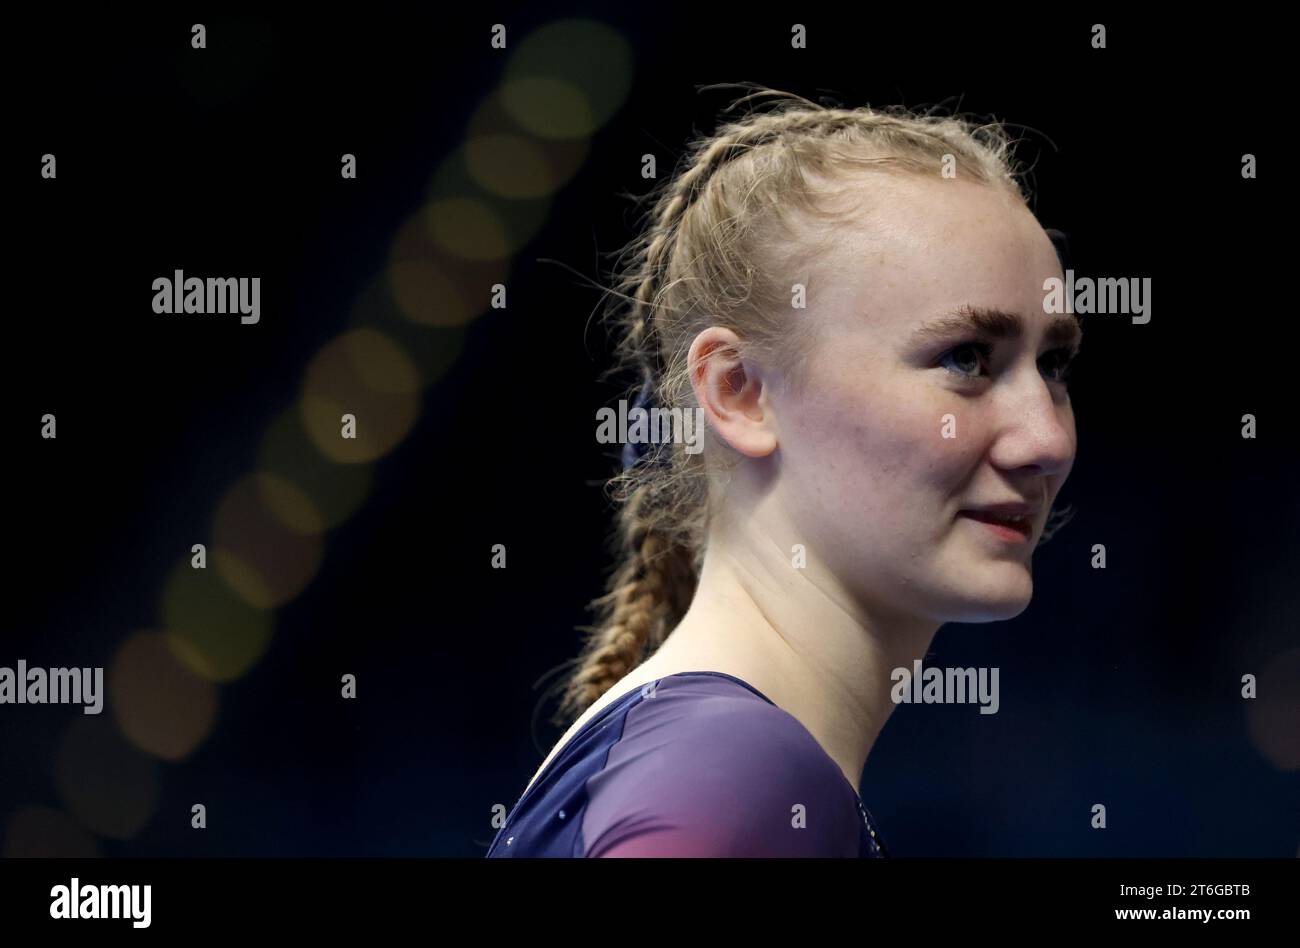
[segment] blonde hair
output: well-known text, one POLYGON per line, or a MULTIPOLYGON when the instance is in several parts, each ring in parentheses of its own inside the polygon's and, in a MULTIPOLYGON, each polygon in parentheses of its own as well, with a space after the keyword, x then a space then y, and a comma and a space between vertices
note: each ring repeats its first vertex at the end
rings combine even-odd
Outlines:
MULTIPOLYGON (((790 276, 832 244, 835 222, 845 216, 818 203, 827 193, 824 182, 852 167, 935 176, 948 166, 961 178, 1008 188, 1023 201, 1027 200, 1003 125, 913 112, 902 107, 845 109, 821 105, 792 94, 759 87, 733 104, 764 96, 770 108, 754 111, 691 143, 676 172, 645 197, 654 204, 642 232, 622 253, 631 260, 609 293, 615 303, 608 312, 620 335, 612 373, 636 370, 641 376, 632 391, 649 385, 657 408, 689 410, 695 403, 686 358, 694 336, 712 324, 731 329, 742 341, 742 359, 754 352, 782 370, 797 390, 817 340, 815 326, 790 319, 790 276), (820 240, 794 228, 790 210, 825 221, 820 240)), ((649 456, 607 481, 606 492, 619 505, 613 543, 616 564, 604 593, 588 606, 599 613, 577 658, 553 723, 561 724, 577 716, 660 645, 686 612, 694 595, 716 497, 710 473, 741 457, 730 449, 690 453, 671 441, 651 447, 649 456)))

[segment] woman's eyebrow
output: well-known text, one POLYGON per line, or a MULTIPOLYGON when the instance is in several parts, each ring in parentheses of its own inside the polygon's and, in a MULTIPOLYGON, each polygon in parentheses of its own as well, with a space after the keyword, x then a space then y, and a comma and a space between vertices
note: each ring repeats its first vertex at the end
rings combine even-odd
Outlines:
MULTIPOLYGON (((949 338, 959 333, 974 331, 985 336, 1000 339, 1016 339, 1024 333, 1024 322, 1018 314, 995 308, 981 307, 965 304, 953 312, 929 321, 916 329, 912 337, 915 342, 949 338)), ((1044 334, 1045 340, 1052 346, 1076 346, 1081 342, 1082 331, 1077 318, 1061 315, 1052 318, 1044 334)))

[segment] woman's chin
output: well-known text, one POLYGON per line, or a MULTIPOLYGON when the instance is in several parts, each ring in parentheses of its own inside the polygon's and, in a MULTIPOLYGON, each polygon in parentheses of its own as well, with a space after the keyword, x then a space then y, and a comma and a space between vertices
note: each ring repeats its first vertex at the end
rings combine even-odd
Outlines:
POLYGON ((1013 618, 1024 612, 1032 600, 1033 587, 1032 578, 1026 570, 1020 566, 1006 571, 999 569, 997 576, 989 576, 986 581, 975 583, 968 582, 951 604, 948 616, 945 621, 970 623, 999 621, 1013 618))

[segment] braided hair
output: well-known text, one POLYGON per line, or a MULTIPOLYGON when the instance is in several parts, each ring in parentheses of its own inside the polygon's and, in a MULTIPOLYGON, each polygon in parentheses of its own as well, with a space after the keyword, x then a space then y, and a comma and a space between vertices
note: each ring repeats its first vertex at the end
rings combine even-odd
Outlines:
MULTIPOLYGON (((634 371, 639 404, 689 410, 695 403, 686 356, 695 335, 712 324, 733 329, 747 352, 760 353, 782 368, 797 390, 817 340, 815 325, 797 320, 790 308, 790 283, 832 245, 845 211, 822 203, 838 191, 869 200, 870 188, 838 188, 850 167, 936 176, 946 165, 966 179, 1008 188, 1027 201, 1003 126, 910 111, 901 107, 844 109, 815 103, 796 95, 760 88, 731 105, 762 97, 770 108, 758 108, 691 143, 674 174, 646 195, 653 207, 638 236, 622 254, 631 258, 610 293, 619 340, 611 373, 634 371), (821 227, 797 227, 814 217, 824 222, 821 227)), ((578 627, 587 635, 553 721, 560 726, 575 718, 655 650, 683 617, 694 596, 711 520, 728 470, 742 458, 705 430, 703 452, 692 453, 671 442, 652 444, 641 453, 624 452, 624 470, 606 482, 607 494, 618 506, 611 546, 616 563, 603 594, 588 606, 599 614, 595 625, 578 627)))

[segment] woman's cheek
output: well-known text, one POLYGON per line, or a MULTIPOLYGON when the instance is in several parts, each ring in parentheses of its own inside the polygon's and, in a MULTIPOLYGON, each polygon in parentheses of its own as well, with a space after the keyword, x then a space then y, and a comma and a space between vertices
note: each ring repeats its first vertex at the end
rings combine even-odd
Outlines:
POLYGON ((963 457, 973 450, 978 439, 979 425, 978 412, 972 411, 970 402, 931 384, 918 386, 899 401, 909 409, 904 420, 895 427, 899 443, 898 451, 926 468, 945 467, 951 460, 963 457))

